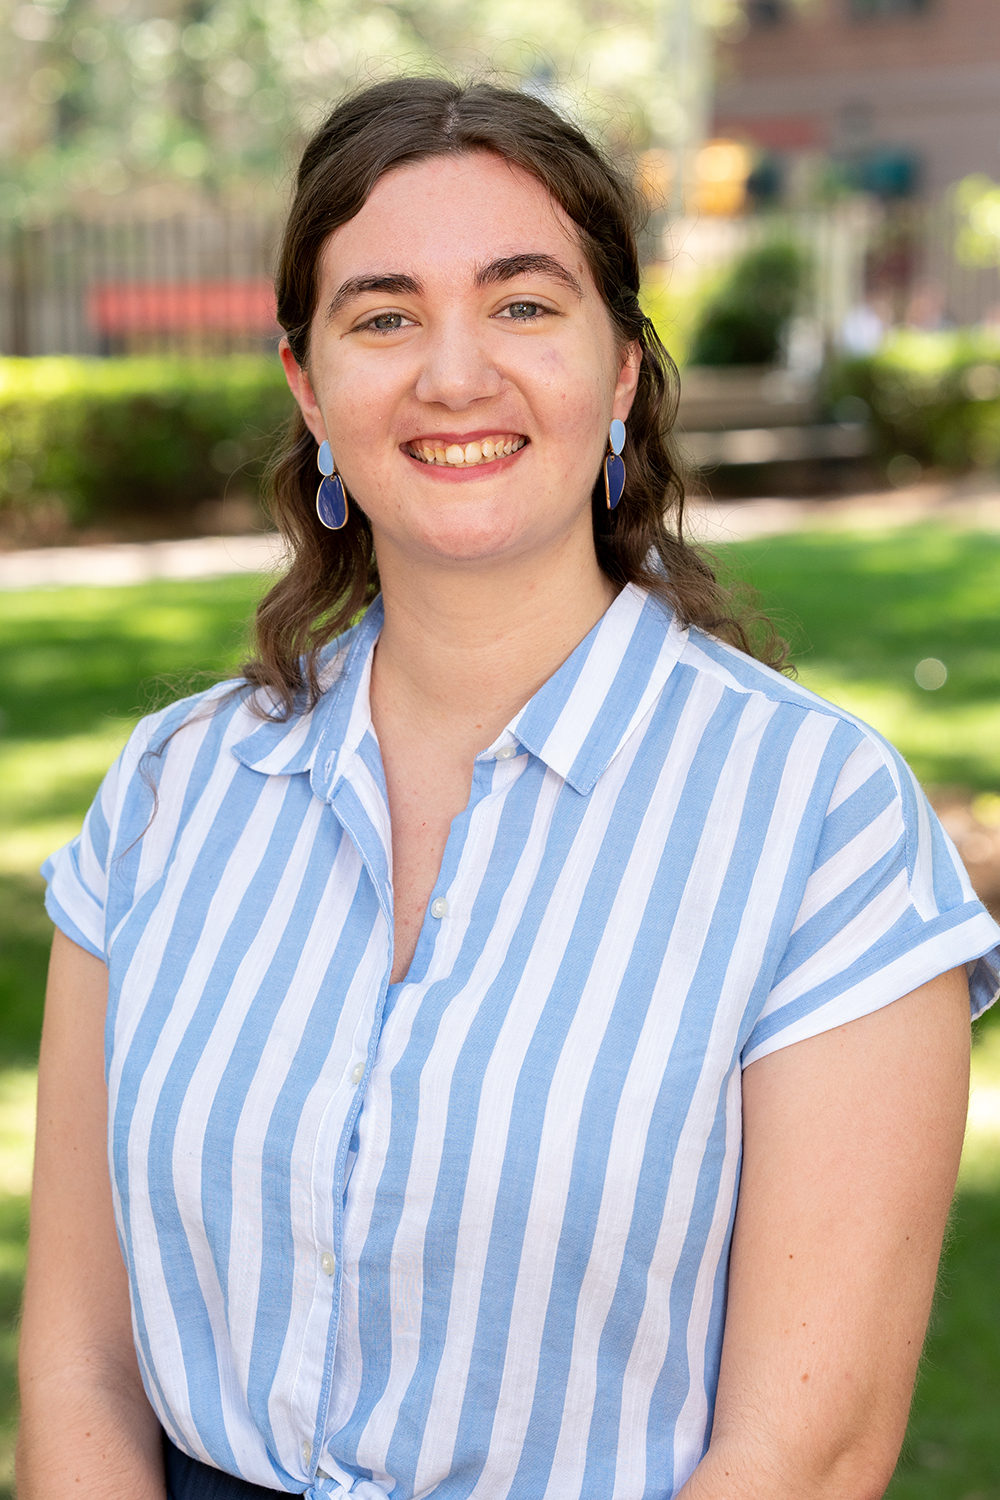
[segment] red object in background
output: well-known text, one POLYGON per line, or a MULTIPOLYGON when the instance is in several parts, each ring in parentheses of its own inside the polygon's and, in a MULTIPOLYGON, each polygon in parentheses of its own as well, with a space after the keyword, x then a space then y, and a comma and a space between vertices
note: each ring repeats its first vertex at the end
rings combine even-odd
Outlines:
POLYGON ((766 150, 777 151, 819 149, 826 145, 829 131, 825 123, 819 116, 791 115, 734 118, 721 115, 716 118, 714 128, 716 135, 747 140, 766 150))
POLYGON ((93 285, 88 292, 88 316, 92 329, 105 336, 150 333, 208 331, 271 334, 278 329, 273 287, 265 277, 248 279, 190 282, 124 282, 93 285))

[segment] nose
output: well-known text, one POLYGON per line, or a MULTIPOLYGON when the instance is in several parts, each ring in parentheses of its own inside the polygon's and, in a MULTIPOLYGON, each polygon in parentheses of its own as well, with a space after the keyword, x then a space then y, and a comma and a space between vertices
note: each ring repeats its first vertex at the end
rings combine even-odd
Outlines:
POLYGON ((503 378, 489 352, 487 341, 478 327, 460 318, 454 318, 426 331, 422 350, 423 358, 415 389, 416 397, 423 403, 440 405, 458 411, 478 400, 496 396, 502 387, 503 378))

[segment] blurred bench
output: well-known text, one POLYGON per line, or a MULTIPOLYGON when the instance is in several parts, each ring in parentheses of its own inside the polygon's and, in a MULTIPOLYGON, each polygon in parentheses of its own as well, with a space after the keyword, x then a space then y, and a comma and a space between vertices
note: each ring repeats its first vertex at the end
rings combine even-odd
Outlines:
POLYGON ((679 442, 689 460, 701 468, 723 465, 751 465, 794 460, 840 459, 865 457, 871 450, 871 431, 866 423, 849 422, 777 427, 679 433, 679 442))
POLYGON ((730 465, 753 465, 789 461, 864 458, 871 450, 871 432, 866 421, 822 422, 816 376, 780 369, 690 367, 682 372, 677 435, 686 457, 701 469, 730 465))

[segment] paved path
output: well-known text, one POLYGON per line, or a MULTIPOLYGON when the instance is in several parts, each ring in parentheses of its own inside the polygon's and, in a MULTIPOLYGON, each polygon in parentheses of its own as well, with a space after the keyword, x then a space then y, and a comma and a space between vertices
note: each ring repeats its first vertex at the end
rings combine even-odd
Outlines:
POLYGON ((282 545, 277 535, 259 533, 245 536, 196 538, 189 540, 47 548, 0 553, 0 590, 76 585, 117 585, 141 583, 153 579, 191 579, 273 569, 281 563, 282 545))
MULTIPOLYGON (((893 492, 879 492, 834 499, 762 499, 734 501, 693 498, 686 508, 690 532, 697 540, 708 543, 734 542, 801 529, 878 529, 932 518, 975 529, 1000 531, 1000 484, 975 477, 938 484, 924 484, 893 492)), ((244 536, 198 538, 189 540, 48 548, 0 553, 0 590, 87 585, 135 584, 158 578, 188 579, 244 572, 269 571, 281 565, 282 547, 276 534, 258 533, 244 536)))
POLYGON ((904 489, 819 499, 763 499, 733 501, 693 498, 685 508, 691 534, 706 543, 738 542, 760 536, 805 529, 840 530, 876 530, 933 519, 971 529, 1000 531, 1000 483, 976 476, 941 483, 923 484, 904 489))

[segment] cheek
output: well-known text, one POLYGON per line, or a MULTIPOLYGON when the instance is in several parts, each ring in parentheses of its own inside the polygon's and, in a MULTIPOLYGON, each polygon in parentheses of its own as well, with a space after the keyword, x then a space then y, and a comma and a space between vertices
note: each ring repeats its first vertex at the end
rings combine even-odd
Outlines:
POLYGON ((384 422, 384 416, 390 404, 386 380, 372 380, 364 366, 352 368, 350 362, 345 361, 326 371, 322 386, 321 404, 329 431, 336 435, 342 447, 370 443, 373 434, 384 422))
POLYGON ((596 372, 600 369, 592 351, 581 352, 579 360, 568 360, 561 350, 553 348, 545 351, 539 365, 539 387, 544 390, 545 409, 553 426, 553 435, 575 446, 598 441, 603 428, 606 409, 610 407, 609 391, 596 372))

